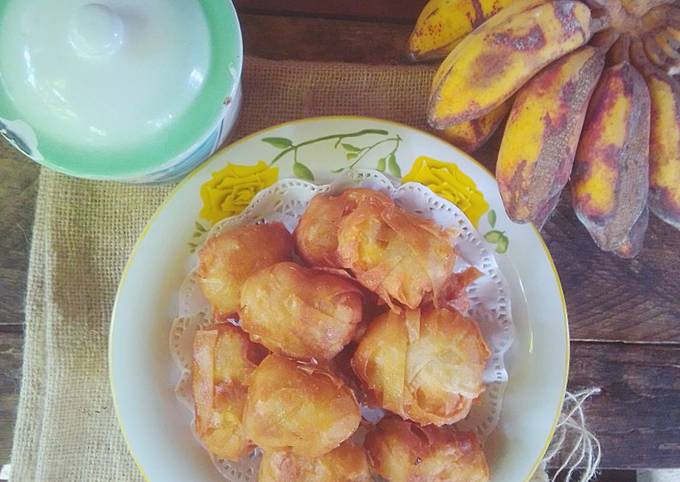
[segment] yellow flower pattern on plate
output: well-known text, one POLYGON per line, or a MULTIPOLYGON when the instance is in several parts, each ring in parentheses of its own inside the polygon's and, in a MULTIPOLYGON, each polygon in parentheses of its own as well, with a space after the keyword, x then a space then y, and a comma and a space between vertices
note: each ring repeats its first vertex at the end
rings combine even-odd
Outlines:
POLYGON ((263 189, 273 184, 278 180, 279 172, 278 168, 269 166, 266 162, 261 161, 254 165, 241 165, 229 163, 225 168, 213 173, 211 179, 201 186, 200 193, 203 206, 200 212, 200 217, 213 224, 225 218, 238 214, 244 210, 256 194, 263 189))
POLYGON ((434 193, 451 202, 461 209, 477 228, 481 216, 490 208, 482 193, 478 190, 474 181, 460 170, 456 164, 441 161, 425 156, 420 156, 415 161, 410 171, 403 177, 402 182, 418 182, 430 188, 434 193))

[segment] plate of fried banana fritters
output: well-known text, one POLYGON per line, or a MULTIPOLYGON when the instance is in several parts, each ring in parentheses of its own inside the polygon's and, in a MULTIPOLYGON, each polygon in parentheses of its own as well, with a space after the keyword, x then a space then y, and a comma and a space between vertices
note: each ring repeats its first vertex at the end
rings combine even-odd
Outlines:
POLYGON ((568 333, 564 302, 556 271, 538 232, 529 225, 515 225, 505 216, 494 179, 481 165, 443 141, 406 126, 368 118, 330 117, 290 122, 250 136, 221 151, 175 190, 149 223, 133 251, 122 278, 113 314, 109 349, 111 382, 117 417, 132 456, 147 480, 312 481, 477 482, 530 480, 550 441, 561 408, 568 368, 568 333))

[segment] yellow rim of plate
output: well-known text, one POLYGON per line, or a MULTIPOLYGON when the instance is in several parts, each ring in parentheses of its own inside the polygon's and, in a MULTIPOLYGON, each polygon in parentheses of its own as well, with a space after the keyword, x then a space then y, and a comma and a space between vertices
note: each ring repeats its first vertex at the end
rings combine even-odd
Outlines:
MULTIPOLYGON (((284 122, 258 131, 243 137, 223 147, 185 177, 178 184, 167 196, 151 217, 136 242, 128 258, 120 279, 112 312, 109 333, 108 353, 109 377, 115 415, 120 429, 129 452, 145 480, 151 482, 132 449, 122 422, 116 397, 116 392, 113 381, 111 340, 114 328, 114 323, 119 297, 131 264, 141 243, 164 208, 194 176, 211 164, 212 159, 225 150, 248 141, 265 133, 293 124, 299 124, 329 120, 347 121, 356 120, 382 123, 413 131, 426 136, 453 149, 466 159, 479 167, 484 173, 490 177, 493 183, 497 183, 494 176, 485 166, 465 152, 453 145, 432 134, 398 122, 363 116, 340 115, 313 117, 284 122)), ((562 305, 566 346, 565 369, 561 394, 562 403, 560 403, 544 446, 529 473, 523 481, 528 482, 533 476, 542 461, 556 430, 562 408, 567 387, 570 361, 570 345, 568 317, 565 297, 559 276, 552 257, 543 238, 533 224, 529 224, 540 243, 550 266, 558 289, 562 305)))

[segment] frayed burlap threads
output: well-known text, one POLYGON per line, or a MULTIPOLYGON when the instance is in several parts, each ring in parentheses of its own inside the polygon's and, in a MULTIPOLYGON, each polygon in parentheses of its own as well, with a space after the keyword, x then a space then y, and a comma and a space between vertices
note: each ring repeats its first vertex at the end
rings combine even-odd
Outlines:
MULTIPOLYGON (((598 439, 587 427, 584 411, 584 404, 590 397, 601 393, 600 388, 590 388, 574 393, 566 393, 563 408, 553 439, 542 464, 543 469, 549 464, 557 468, 550 480, 554 482, 558 480, 565 482, 588 482, 595 478, 600 463, 601 449, 598 439)), ((543 479, 536 479, 532 482, 549 481, 546 475, 543 479)))

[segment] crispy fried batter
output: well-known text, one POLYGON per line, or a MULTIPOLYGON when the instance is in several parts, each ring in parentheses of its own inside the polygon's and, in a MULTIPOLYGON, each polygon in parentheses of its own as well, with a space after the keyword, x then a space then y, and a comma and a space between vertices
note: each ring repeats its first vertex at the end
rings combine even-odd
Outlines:
MULTIPOLYGON (((453 299, 446 296, 452 291, 446 288, 451 285, 452 271, 456 258, 453 243, 454 231, 443 229, 431 221, 409 212, 396 205, 392 199, 379 192, 367 189, 350 189, 337 196, 325 195, 316 196, 310 203, 294 233, 297 250, 303 259, 310 264, 318 267, 349 270, 356 279, 369 290, 375 293, 394 310, 399 311, 398 302, 412 309, 424 302, 433 301, 438 306, 443 306, 453 299)), ((453 300, 454 305, 465 304, 464 300, 453 300)))
POLYGON ((321 194, 314 197, 310 202, 307 208, 294 232, 294 237, 298 253, 308 263, 313 266, 335 268, 340 267, 337 256, 338 230, 340 221, 355 209, 360 204, 368 201, 384 205, 391 205, 393 200, 376 190, 360 189, 349 189, 338 195, 321 194))
POLYGON ((230 315, 235 314, 239 307, 241 288, 246 279, 258 270, 278 262, 292 259, 293 242, 290 234, 281 223, 271 223, 245 226, 225 231, 208 239, 198 253, 199 260, 198 277, 201 290, 212 306, 216 318, 223 320, 230 315))
POLYGON ((259 471, 258 482, 372 482, 367 459, 363 448, 355 445, 350 442, 344 442, 341 446, 320 457, 315 459, 295 455, 289 451, 282 450, 278 451, 268 451, 264 453, 259 471))
POLYGON ((410 213, 395 205, 386 206, 381 204, 367 202, 360 205, 341 221, 338 237, 338 256, 342 267, 349 269, 361 284, 378 294, 391 308, 398 302, 412 309, 416 308, 424 301, 433 300, 436 304, 441 302, 442 290, 450 278, 456 257, 453 242, 453 233, 443 229, 431 221, 410 213))
POLYGON ((349 279, 325 272, 309 269, 290 262, 284 262, 267 267, 249 278, 243 285, 240 314, 242 327, 254 341, 261 343, 274 352, 302 359, 328 360, 338 354, 352 339, 362 318, 362 297, 359 287, 349 279))
POLYGON ((419 426, 412 422, 402 420, 394 416, 389 416, 380 421, 377 425, 366 437, 365 446, 369 460, 374 472, 390 482, 489 482, 489 471, 485 457, 479 442, 473 433, 459 432, 450 427, 419 426))
POLYGON ((367 386, 373 398, 384 408, 424 425, 430 424, 441 425, 454 423, 466 417, 470 410, 472 403, 484 390, 482 375, 490 353, 475 321, 447 309, 426 308, 422 311, 409 311, 403 314, 387 313, 376 318, 370 325, 352 358, 352 366, 356 374, 367 386))
POLYGON ((195 404, 195 425, 196 433, 210 452, 222 458, 235 461, 247 454, 253 447, 245 436, 242 424, 242 417, 246 399, 247 385, 247 378, 266 354, 266 349, 251 342, 239 328, 230 324, 221 324, 196 332, 193 345, 192 386, 195 404))
POLYGON ((271 353, 251 375, 244 417, 244 423, 247 436, 266 451, 288 449, 294 454, 309 457, 318 457, 333 450, 354 433, 361 419, 359 406, 353 393, 341 380, 326 370, 316 366, 304 365, 271 353))

